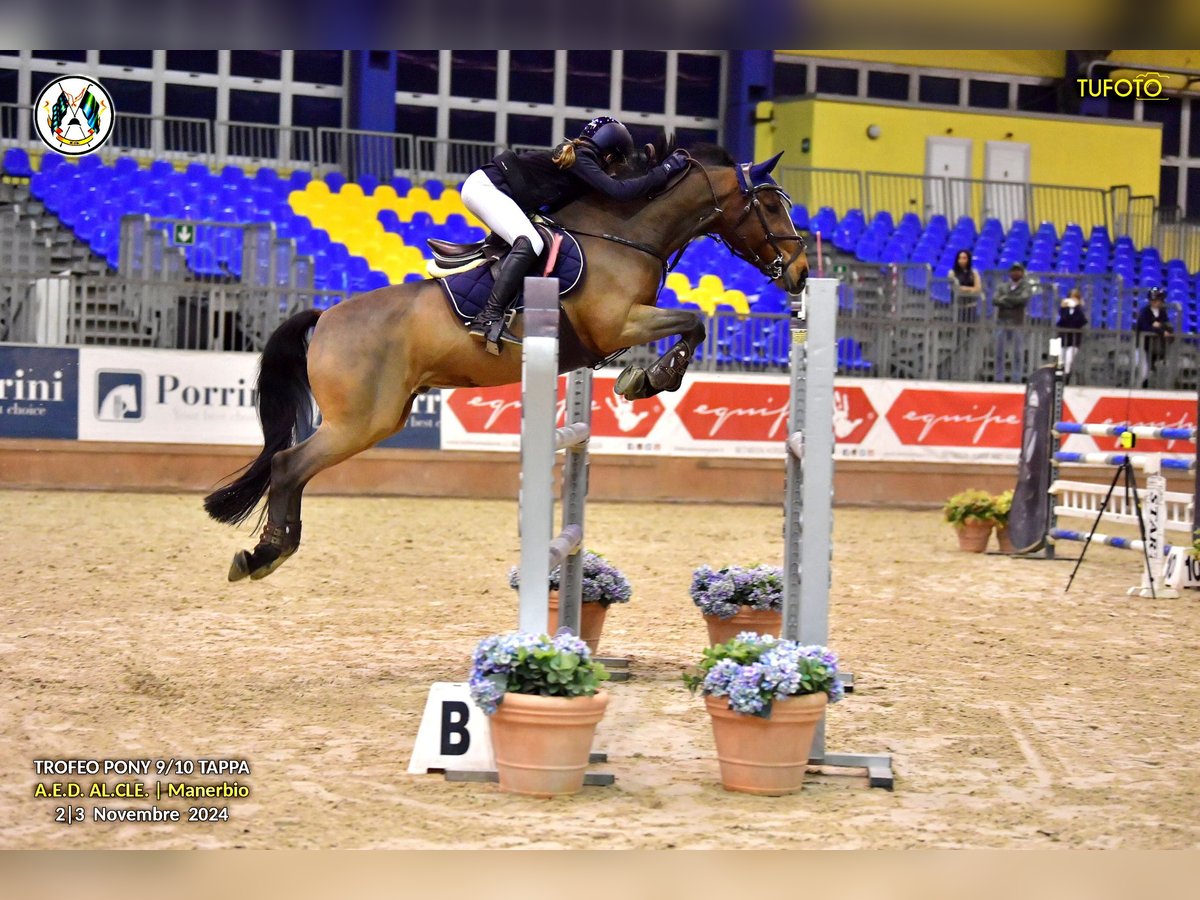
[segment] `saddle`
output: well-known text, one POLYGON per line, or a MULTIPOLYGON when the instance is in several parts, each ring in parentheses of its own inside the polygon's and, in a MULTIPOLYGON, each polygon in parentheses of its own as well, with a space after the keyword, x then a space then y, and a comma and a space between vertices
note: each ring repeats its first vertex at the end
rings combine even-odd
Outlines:
MULTIPOLYGON (((439 281, 456 316, 465 324, 471 321, 487 302, 494 281, 492 269, 502 260, 508 249, 508 244, 493 234, 483 241, 461 244, 431 238, 426 240, 435 255, 426 268, 439 281)), ((574 236, 560 228, 539 223, 537 227, 547 249, 543 254, 541 275, 558 279, 560 297, 568 294, 583 280, 585 266, 582 251, 574 236)), ((524 297, 520 294, 510 309, 514 316, 524 309, 524 297)))
POLYGON ((492 264, 502 259, 508 249, 508 244, 491 232, 484 240, 472 242, 455 242, 432 238, 427 238, 427 243, 433 253, 433 262, 427 268, 434 277, 439 277, 469 268, 479 264, 492 264))

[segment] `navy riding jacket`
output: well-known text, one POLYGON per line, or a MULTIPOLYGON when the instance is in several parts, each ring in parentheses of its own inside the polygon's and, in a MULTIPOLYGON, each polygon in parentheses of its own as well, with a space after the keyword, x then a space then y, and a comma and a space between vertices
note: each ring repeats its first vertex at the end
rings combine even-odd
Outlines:
POLYGON ((575 163, 567 169, 560 168, 552 159, 552 152, 544 150, 515 153, 508 150, 481 168, 496 187, 514 200, 526 214, 541 209, 557 209, 578 198, 590 190, 595 190, 621 202, 644 196, 665 185, 668 177, 662 167, 656 167, 645 175, 624 179, 615 179, 606 173, 594 151, 586 146, 577 146, 575 163))

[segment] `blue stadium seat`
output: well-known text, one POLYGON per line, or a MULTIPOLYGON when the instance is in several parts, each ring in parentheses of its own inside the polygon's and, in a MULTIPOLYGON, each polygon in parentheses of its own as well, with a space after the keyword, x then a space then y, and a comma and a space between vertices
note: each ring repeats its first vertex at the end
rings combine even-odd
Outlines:
POLYGON ((372 196, 379 185, 379 180, 373 176, 368 174, 363 174, 356 180, 362 189, 365 196, 372 196))
POLYGON ((324 180, 332 193, 339 193, 346 182, 346 177, 339 172, 334 171, 328 173, 324 176, 324 180))

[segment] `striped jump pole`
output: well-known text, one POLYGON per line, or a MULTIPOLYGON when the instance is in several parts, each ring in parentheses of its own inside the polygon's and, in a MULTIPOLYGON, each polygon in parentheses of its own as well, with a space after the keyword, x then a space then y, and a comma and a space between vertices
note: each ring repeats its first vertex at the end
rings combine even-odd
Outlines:
MULTIPOLYGON (((833 477, 834 471, 834 381, 837 365, 836 351, 837 279, 813 278, 808 281, 807 301, 794 302, 790 334, 790 397, 788 434, 785 440, 786 473, 783 617, 782 638, 809 644, 827 644, 831 578, 833 477)), ((890 755, 826 753, 823 721, 815 734, 809 762, 813 765, 867 769, 870 786, 892 789, 894 782, 890 755)))
POLYGON ((526 277, 522 374, 521 478, 519 506, 519 529, 521 541, 518 627, 522 632, 547 633, 565 625, 578 635, 580 626, 582 582, 582 549, 592 397, 591 369, 576 370, 568 376, 566 424, 556 429, 559 338, 558 284, 552 278, 526 277), (558 450, 566 451, 562 483, 562 530, 553 534, 553 471, 558 450), (550 570, 561 564, 559 623, 548 623, 548 590, 550 570))
POLYGON ((1116 453, 1061 451, 1055 451, 1054 460, 1060 463, 1067 463, 1101 465, 1124 465, 1126 461, 1136 468, 1147 470, 1152 461, 1157 461, 1163 469, 1190 471, 1196 468, 1196 459, 1192 457, 1176 457, 1152 455, 1135 455, 1116 453))
MULTIPOLYGON (((1149 543, 1138 539, 1110 536, 1097 532, 1092 534, 1090 538, 1091 542, 1120 549, 1132 550, 1140 552, 1145 551, 1149 543)), ((1052 539, 1058 541, 1086 542, 1090 539, 1088 533, 1069 529, 1054 528, 1049 534, 1052 539)), ((1172 549, 1171 545, 1164 545, 1168 551, 1172 549)))
POLYGON ((1168 440, 1196 441, 1197 433, 1193 428, 1141 426, 1125 424, 1112 425, 1064 422, 1056 422, 1053 427, 1054 433, 1061 435, 1082 435, 1119 437, 1126 432, 1139 438, 1168 440))

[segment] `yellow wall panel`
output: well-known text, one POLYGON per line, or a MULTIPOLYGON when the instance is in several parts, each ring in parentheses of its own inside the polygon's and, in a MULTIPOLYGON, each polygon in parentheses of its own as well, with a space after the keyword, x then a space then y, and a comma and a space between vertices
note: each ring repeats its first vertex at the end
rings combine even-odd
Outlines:
POLYGON ((1158 127, 1108 120, 1086 120, 1025 116, 956 110, 952 111, 842 101, 809 99, 774 103, 773 129, 762 128, 763 143, 755 149, 759 160, 778 150, 786 151, 781 164, 920 175, 925 173, 926 137, 947 136, 972 139, 972 177, 983 178, 986 142, 1008 140, 1030 144, 1030 179, 1033 183, 1102 188, 1128 183, 1134 194, 1158 195, 1161 132, 1158 127), (879 126, 879 139, 869 139, 866 132, 869 125, 879 126), (801 151, 805 137, 811 142, 808 154, 801 151))

